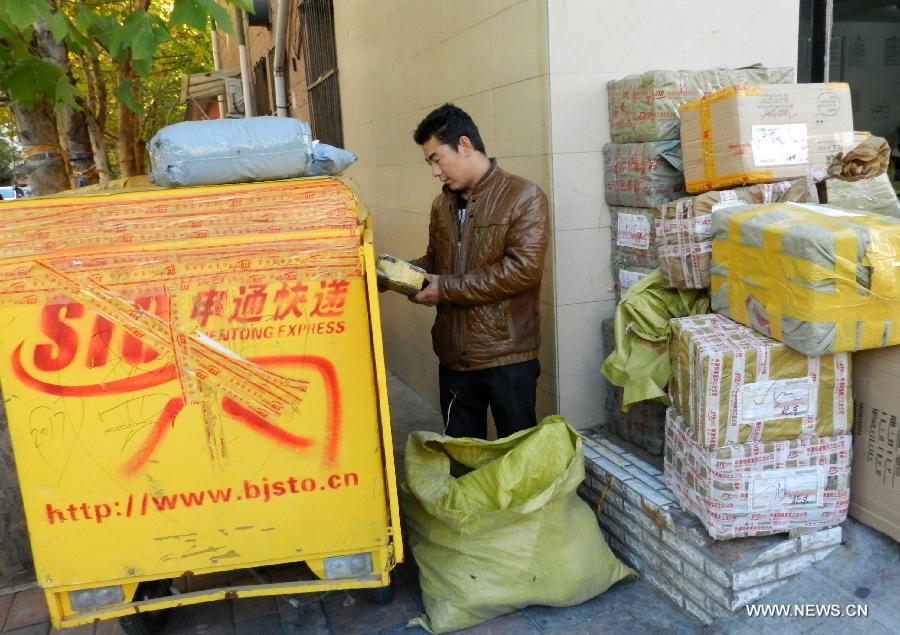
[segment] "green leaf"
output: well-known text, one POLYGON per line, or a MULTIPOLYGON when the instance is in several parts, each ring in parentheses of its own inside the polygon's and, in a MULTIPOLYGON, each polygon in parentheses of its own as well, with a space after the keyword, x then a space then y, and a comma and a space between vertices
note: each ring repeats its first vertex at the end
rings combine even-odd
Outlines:
POLYGON ((126 18, 121 33, 121 37, 117 41, 118 54, 129 48, 132 60, 152 60, 159 43, 170 38, 165 25, 158 17, 149 15, 142 11, 134 11, 126 18))
POLYGON ((60 78, 65 78, 62 70, 52 64, 30 56, 12 68, 6 77, 6 87, 14 100, 20 103, 26 108, 30 108, 37 101, 43 99, 52 104, 56 102, 56 90, 60 78))
POLYGON ((82 95, 69 81, 67 77, 63 76, 57 81, 56 90, 56 100, 57 104, 64 104, 71 107, 76 110, 84 110, 77 102, 76 98, 82 95))
POLYGON ((127 79, 121 81, 116 91, 117 100, 138 115, 144 114, 141 106, 135 98, 134 93, 135 83, 127 79))
POLYGON ((152 72, 153 60, 151 59, 137 59, 132 61, 131 65, 136 74, 140 77, 145 78, 152 72))
POLYGON ((62 13, 58 12, 52 14, 46 21, 51 34, 55 41, 61 43, 69 34, 69 24, 67 19, 62 13))
POLYGON ((231 4, 243 10, 251 13, 255 13, 255 8, 252 0, 229 0, 231 4))
POLYGON ((209 14, 201 4, 196 0, 175 0, 174 7, 170 17, 169 24, 170 28, 182 24, 199 31, 205 31, 208 22, 209 14))
POLYGON ((235 32, 231 17, 225 9, 214 0, 197 0, 200 5, 205 8, 209 15, 216 23, 218 29, 228 34, 232 34, 235 32))
POLYGON ((44 0, 13 0, 10 2, 4 2, 3 10, 8 18, 10 23, 16 28, 21 31, 31 26, 41 17, 50 17, 50 5, 44 0))

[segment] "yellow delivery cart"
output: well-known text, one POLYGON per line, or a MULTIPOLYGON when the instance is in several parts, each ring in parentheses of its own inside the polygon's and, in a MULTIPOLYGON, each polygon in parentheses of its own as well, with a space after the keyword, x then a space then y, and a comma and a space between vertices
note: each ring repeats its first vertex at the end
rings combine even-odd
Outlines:
POLYGON ((339 178, 315 178, 251 184, 119 192, 29 200, 3 205, 0 271, 0 376, 38 581, 45 592, 54 627, 68 627, 218 599, 385 586, 402 553, 370 222, 352 189, 339 178), (312 574, 289 581, 223 587, 223 572, 305 562, 312 574))

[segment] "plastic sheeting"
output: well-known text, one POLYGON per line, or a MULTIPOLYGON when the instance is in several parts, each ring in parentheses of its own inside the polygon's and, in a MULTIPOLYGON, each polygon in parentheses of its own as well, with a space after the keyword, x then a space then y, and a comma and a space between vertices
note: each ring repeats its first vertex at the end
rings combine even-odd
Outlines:
POLYGON ((308 123, 284 117, 255 117, 242 119, 223 119, 183 122, 162 128, 150 141, 148 147, 152 166, 150 178, 153 183, 166 187, 190 186, 276 180, 294 177, 336 175, 356 160, 356 154, 314 141, 308 123))
POLYGON ((573 606, 590 599, 634 572, 615 557, 605 542, 591 508, 575 494, 584 477, 581 437, 559 416, 545 418, 540 425, 496 441, 448 437, 428 432, 412 432, 407 441, 405 460, 407 479, 401 490, 401 504, 409 529, 409 540, 419 569, 423 600, 427 616, 414 621, 436 633, 464 629, 528 605, 573 606))
POLYGON ((663 141, 657 142, 626 144, 607 144, 603 147, 605 182, 605 198, 608 205, 648 208, 676 199, 684 195, 686 191, 682 171, 681 145, 679 141, 663 141))
POLYGON ((850 182, 837 179, 830 179, 826 180, 828 203, 849 210, 862 211, 900 218, 900 202, 889 177, 886 173, 876 177, 850 182))
POLYGON ((663 288, 659 271, 655 270, 631 288, 617 307, 615 317, 615 333, 616 349, 606 360, 602 368, 602 374, 610 383, 624 388, 623 407, 647 399, 667 400, 666 389, 670 374, 668 343, 670 318, 709 313, 709 299, 705 290, 673 290, 663 288))

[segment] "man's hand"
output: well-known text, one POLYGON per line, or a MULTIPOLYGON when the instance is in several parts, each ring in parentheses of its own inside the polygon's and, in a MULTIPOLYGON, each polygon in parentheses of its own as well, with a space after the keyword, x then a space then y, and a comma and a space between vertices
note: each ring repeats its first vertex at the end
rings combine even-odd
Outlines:
POLYGON ((417 294, 409 297, 411 302, 427 306, 436 306, 439 302, 439 295, 438 288, 440 276, 431 274, 425 274, 428 285, 421 291, 417 294))

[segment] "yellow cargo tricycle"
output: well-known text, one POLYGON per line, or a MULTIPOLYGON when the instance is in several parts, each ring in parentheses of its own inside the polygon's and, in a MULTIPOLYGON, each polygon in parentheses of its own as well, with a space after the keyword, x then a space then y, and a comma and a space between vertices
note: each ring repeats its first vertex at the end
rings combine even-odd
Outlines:
POLYGON ((175 189, 151 189, 21 201, 4 205, 2 258, 0 264, 0 376, 37 574, 55 627, 70 627, 122 616, 126 627, 147 630, 159 610, 220 599, 357 588, 385 588, 402 553, 370 223, 353 190, 339 178, 314 178, 262 183, 175 189), (288 581, 229 584, 223 573, 303 562, 308 574, 288 581))

